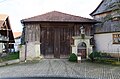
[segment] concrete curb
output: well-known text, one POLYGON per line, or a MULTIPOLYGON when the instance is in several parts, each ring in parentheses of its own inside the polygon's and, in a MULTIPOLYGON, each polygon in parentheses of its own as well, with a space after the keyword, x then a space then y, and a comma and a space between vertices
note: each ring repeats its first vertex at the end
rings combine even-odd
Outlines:
POLYGON ((17 59, 13 60, 7 61, 0 63, 0 67, 3 66, 9 65, 17 63, 21 62, 20 61, 19 59, 17 59))

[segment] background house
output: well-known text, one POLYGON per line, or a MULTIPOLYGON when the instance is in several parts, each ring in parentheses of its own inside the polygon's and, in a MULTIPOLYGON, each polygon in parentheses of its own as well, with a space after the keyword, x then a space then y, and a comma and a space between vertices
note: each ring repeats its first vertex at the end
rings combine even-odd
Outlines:
POLYGON ((12 43, 14 43, 14 39, 12 31, 9 20, 9 17, 6 15, 0 14, 0 53, 6 52, 5 53, 12 51, 10 50, 14 48, 14 44, 12 43))
MULTIPOLYGON (((80 36, 81 32, 80 31, 80 27, 83 27, 85 30, 85 35, 89 36, 93 34, 93 25, 98 21, 96 21, 92 19, 85 18, 78 16, 73 15, 60 12, 56 11, 52 11, 41 15, 36 16, 26 19, 21 20, 22 24, 24 25, 23 34, 24 35, 22 35, 24 39, 22 43, 25 44, 26 54, 26 56, 28 59, 36 57, 40 55, 42 55, 46 58, 68 58, 68 57, 72 51, 71 45, 76 45, 72 37, 75 36, 80 36), (40 53, 35 53, 35 51, 38 52, 40 53)), ((83 54, 87 52, 85 51, 84 50, 82 55, 86 55, 84 57, 88 56, 88 52, 87 54, 83 54)), ((90 48, 88 47, 85 49, 87 50, 90 48)), ((73 53, 77 53, 77 50, 76 52, 73 53)), ((81 44, 83 44, 82 42, 81 44)))
POLYGON ((14 46, 14 50, 15 52, 19 51, 19 46, 21 43, 21 37, 22 33, 20 32, 13 32, 14 37, 15 41, 14 46))
POLYGON ((95 20, 100 21, 102 22, 97 24, 96 24, 94 37, 95 39, 95 46, 97 51, 105 52, 111 54, 111 55, 117 57, 115 56, 119 56, 119 54, 118 54, 120 51, 120 0, 103 0, 95 10, 90 14, 95 20))

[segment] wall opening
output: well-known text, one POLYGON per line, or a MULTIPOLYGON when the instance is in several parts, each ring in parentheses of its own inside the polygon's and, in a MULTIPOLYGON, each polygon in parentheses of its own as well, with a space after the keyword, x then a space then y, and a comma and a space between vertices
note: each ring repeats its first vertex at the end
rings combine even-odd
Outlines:
POLYGON ((78 44, 77 49, 77 53, 80 54, 82 59, 85 59, 87 54, 86 51, 86 47, 87 47, 85 43, 83 42, 82 42, 78 44))

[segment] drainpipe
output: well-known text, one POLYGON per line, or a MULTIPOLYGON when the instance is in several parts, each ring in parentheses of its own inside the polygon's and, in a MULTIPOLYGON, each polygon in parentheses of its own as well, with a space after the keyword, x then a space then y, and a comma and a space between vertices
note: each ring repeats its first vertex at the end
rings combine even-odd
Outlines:
POLYGON ((24 27, 23 28, 23 32, 24 36, 23 34, 24 37, 23 37, 25 45, 25 63, 27 60, 27 45, 28 41, 26 39, 26 30, 25 32, 26 28, 24 23, 22 23, 24 27))
POLYGON ((25 63, 27 59, 27 40, 25 43, 25 63))

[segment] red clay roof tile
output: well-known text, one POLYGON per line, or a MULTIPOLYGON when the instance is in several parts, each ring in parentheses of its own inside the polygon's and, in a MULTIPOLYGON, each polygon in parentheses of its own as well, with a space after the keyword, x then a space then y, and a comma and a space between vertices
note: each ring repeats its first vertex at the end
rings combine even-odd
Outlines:
POLYGON ((56 11, 51 11, 53 12, 50 12, 40 15, 29 18, 21 20, 21 22, 98 22, 95 20, 86 18, 78 16, 73 15, 60 12, 56 11))

